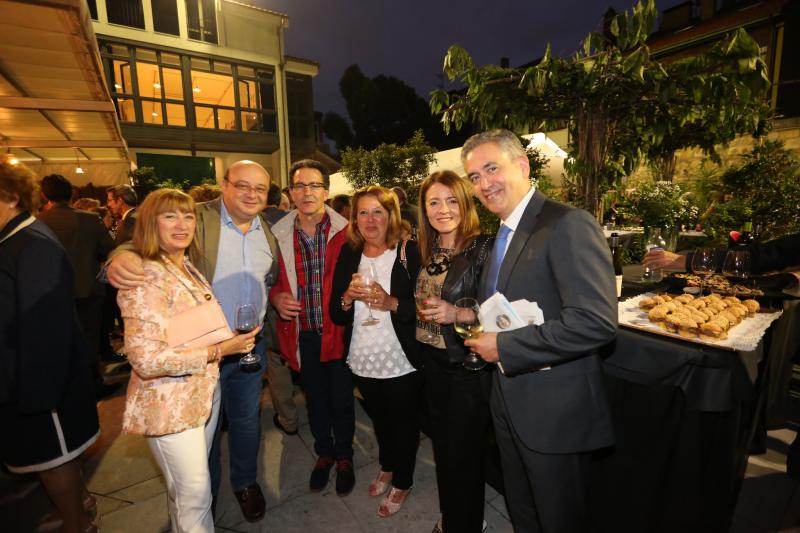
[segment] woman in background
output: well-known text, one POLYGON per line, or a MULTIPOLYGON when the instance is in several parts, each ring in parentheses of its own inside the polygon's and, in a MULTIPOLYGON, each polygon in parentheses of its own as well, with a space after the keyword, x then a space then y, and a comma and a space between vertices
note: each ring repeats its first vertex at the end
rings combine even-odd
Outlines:
POLYGON ((97 505, 82 480, 80 456, 99 436, 99 427, 86 345, 76 318, 73 296, 73 272, 63 247, 48 227, 30 215, 40 197, 36 176, 23 165, 1 161, 0 166, 0 428, 0 457, 12 473, 37 473, 63 522, 62 532, 70 533, 98 531, 92 520, 97 505))

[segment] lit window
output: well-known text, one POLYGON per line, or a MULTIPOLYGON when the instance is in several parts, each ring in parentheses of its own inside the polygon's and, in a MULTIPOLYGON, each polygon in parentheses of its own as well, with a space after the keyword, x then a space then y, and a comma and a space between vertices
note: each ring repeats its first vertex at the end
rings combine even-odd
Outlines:
POLYGON ((158 65, 137 61, 136 66, 138 85, 138 91, 140 96, 152 98, 162 98, 162 88, 158 65))

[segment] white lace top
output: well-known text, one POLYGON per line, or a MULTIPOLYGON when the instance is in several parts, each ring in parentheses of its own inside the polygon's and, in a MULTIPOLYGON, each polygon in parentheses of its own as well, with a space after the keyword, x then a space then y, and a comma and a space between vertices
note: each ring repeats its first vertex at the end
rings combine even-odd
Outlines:
MULTIPOLYGON (((372 315, 380 321, 377 325, 365 326, 361 324, 369 315, 368 307, 361 301, 355 301, 353 328, 347 362, 354 374, 363 377, 382 379, 398 377, 416 371, 407 359, 392 325, 390 312, 384 311, 372 310, 372 315)), ((373 262, 376 268, 380 285, 388 294, 391 289, 391 272, 397 257, 397 248, 387 251, 374 259, 362 255, 360 267, 373 262)))

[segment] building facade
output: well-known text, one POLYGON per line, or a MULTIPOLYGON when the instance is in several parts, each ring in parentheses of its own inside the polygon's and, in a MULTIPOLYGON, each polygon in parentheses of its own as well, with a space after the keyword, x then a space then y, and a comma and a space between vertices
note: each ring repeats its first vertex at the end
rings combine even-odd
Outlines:
POLYGON ((286 183, 287 170, 293 160, 313 153, 316 146, 311 79, 318 73, 318 64, 312 61, 286 56, 284 46, 284 32, 290 24, 286 15, 231 0, 89 0, 88 4, 107 81, 132 161, 139 166, 154 167, 159 178, 200 180, 204 178, 220 178, 228 164, 241 159, 251 159, 264 165, 278 182, 286 183))

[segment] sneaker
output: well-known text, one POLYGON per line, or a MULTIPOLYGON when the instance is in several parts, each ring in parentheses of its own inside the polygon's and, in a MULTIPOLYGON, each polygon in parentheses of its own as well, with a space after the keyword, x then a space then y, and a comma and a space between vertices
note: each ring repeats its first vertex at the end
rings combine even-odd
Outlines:
POLYGON ((336 483, 335 483, 337 495, 341 497, 347 496, 353 489, 355 482, 354 470, 352 460, 350 459, 339 459, 336 464, 336 483))
POLYGON ((309 487, 312 492, 319 492, 323 490, 328 483, 330 470, 334 464, 334 460, 330 457, 324 456, 320 456, 317 460, 310 477, 309 487))

